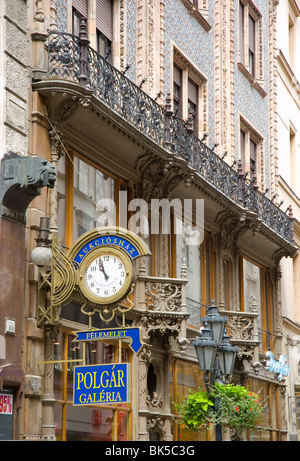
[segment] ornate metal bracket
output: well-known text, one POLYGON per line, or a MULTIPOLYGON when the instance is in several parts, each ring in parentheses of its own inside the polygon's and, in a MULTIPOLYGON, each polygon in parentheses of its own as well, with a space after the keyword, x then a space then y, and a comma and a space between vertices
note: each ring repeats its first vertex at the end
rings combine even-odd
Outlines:
POLYGON ((68 302, 76 286, 78 264, 68 258, 63 250, 58 245, 55 236, 52 241, 52 252, 53 256, 51 270, 47 271, 40 271, 40 275, 38 289, 38 326, 40 326, 46 321, 53 325, 58 323, 61 307, 68 302))

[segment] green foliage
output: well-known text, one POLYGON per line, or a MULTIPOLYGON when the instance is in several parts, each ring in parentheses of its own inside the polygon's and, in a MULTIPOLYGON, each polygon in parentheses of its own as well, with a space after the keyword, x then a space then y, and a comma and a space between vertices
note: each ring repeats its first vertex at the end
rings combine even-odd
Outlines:
POLYGON ((248 390, 243 386, 231 384, 225 385, 215 383, 210 394, 202 391, 190 391, 190 393, 185 399, 182 404, 176 406, 179 418, 179 422, 184 424, 187 428, 197 430, 207 427, 210 423, 234 428, 238 435, 247 429, 252 430, 257 428, 260 416, 264 408, 259 395, 248 390), (219 405, 215 405, 218 401, 219 405))
POLYGON ((190 393, 185 399, 182 404, 176 406, 177 411, 180 419, 179 422, 184 424, 187 428, 192 429, 200 429, 206 426, 209 421, 211 417, 211 413, 213 413, 214 401, 210 395, 206 392, 200 391, 190 391, 190 393))
POLYGON ((213 387, 212 393, 214 398, 220 398, 220 405, 219 410, 214 413, 214 423, 228 426, 234 428, 238 434, 239 434, 245 430, 252 430, 256 429, 259 422, 259 418, 264 408, 262 401, 259 394, 252 392, 240 385, 236 385, 232 384, 224 385, 216 383, 213 387))

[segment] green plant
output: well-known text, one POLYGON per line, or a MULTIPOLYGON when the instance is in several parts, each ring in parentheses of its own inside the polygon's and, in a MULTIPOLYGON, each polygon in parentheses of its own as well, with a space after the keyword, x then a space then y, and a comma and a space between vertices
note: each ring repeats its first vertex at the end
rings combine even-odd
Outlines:
POLYGON ((259 422, 259 418, 264 408, 264 406, 259 394, 252 392, 240 385, 236 385, 232 384, 224 385, 216 383, 213 387, 212 392, 214 399, 219 398, 220 402, 219 410, 214 413, 214 422, 223 426, 228 426, 235 429, 238 435, 245 430, 252 430, 256 429, 259 422))
POLYGON ((187 428, 195 430, 200 429, 207 426, 211 419, 211 414, 213 411, 214 403, 214 399, 207 392, 199 391, 190 391, 190 393, 181 404, 175 405, 179 418, 178 422, 184 424, 187 428))
POLYGON ((230 427, 235 429, 237 434, 241 434, 245 430, 253 430, 257 428, 260 416, 264 408, 263 404, 260 397, 257 393, 252 392, 240 385, 228 384, 226 385, 215 383, 210 394, 202 391, 191 391, 182 403, 176 406, 179 418, 179 422, 184 424, 188 428, 196 430, 207 427, 210 423, 222 425, 224 427, 230 427), (217 410, 216 398, 219 403, 217 410))

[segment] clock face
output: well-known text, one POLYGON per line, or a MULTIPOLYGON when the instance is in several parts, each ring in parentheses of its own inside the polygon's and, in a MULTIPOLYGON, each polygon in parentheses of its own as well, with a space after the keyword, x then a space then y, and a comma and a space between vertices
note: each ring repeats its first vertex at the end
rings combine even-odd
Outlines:
POLYGON ((132 274, 131 265, 127 260, 126 256, 112 249, 104 249, 86 261, 82 275, 82 286, 84 294, 93 301, 104 304, 107 303, 115 302, 125 296, 130 286, 132 279, 132 274))

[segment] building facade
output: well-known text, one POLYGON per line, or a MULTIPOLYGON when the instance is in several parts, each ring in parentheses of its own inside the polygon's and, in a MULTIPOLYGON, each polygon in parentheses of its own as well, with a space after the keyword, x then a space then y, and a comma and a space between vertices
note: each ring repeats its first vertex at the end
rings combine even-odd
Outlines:
MULTIPOLYGON (((300 35, 299 2, 290 2, 279 2, 278 9, 277 58, 277 107, 278 155, 278 178, 279 188, 278 192, 280 200, 284 202, 283 209, 288 200, 292 205, 294 216, 294 229, 295 243, 299 246, 299 183, 297 162, 299 161, 299 125, 300 121, 299 100, 299 84, 300 74, 299 63, 296 57, 299 52, 300 35)), ((297 255, 292 259, 284 258, 281 262, 282 307, 283 323, 284 328, 283 332, 285 347, 285 353, 291 365, 290 377, 287 383, 288 404, 287 411, 290 432, 299 439, 299 420, 298 416, 299 404, 299 289, 298 281, 299 256, 297 255)))
POLYGON ((260 389, 269 402, 262 421, 263 430, 254 435, 255 440, 289 440, 286 382, 267 369, 268 350, 277 358, 285 352, 281 263, 296 256, 295 221, 290 206, 286 212, 279 206, 278 143, 276 113, 278 56, 276 52, 277 2, 272 0, 211 1, 169 0, 31 0, 5 1, 1 8, 2 35, 1 92, 4 103, 1 118, 1 244, 7 257, 1 260, 2 289, 0 317, 0 379, 2 399, 14 405, 0 417, 3 438, 44 440, 161 441, 215 440, 214 431, 191 433, 177 423, 174 403, 181 400, 189 389, 205 384, 191 343, 199 334, 202 316, 213 300, 229 320, 230 340, 239 347, 232 379, 256 391, 260 389), (83 296, 72 277, 74 249, 85 236, 113 226, 135 232, 148 250, 135 263, 135 287, 129 298, 116 307, 105 309, 83 296), (74 368, 77 364, 111 364, 119 361, 130 363, 130 395, 129 403, 79 406, 72 405, 74 368), (121 326, 139 327, 144 349, 135 355, 126 341, 74 342, 75 332, 121 326), (42 241, 52 249, 52 262, 38 269, 30 256, 41 234, 41 218, 49 217, 50 242, 42 241), (163 222, 165 208, 171 212, 163 222))

